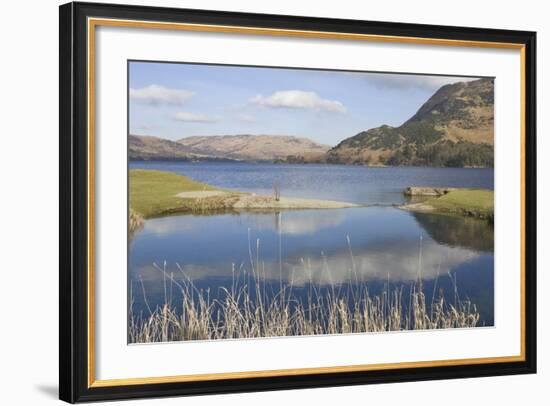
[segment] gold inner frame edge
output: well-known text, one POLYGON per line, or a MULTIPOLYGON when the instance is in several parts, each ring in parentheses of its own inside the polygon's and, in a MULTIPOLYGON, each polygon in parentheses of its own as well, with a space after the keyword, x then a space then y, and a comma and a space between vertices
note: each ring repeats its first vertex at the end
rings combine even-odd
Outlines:
POLYGON ((88 304, 88 388, 95 388, 134 385, 207 381, 226 379, 260 378, 320 374, 333 374, 349 372, 361 372, 398 369, 403 368, 418 368, 513 362, 521 362, 526 360, 525 291, 525 144, 526 130, 525 125, 526 57, 524 44, 514 43, 462 40, 348 33, 218 25, 177 23, 101 18, 88 18, 87 36, 88 124, 88 268, 87 272, 88 304), (303 368, 182 375, 99 380, 95 380, 95 341, 94 334, 95 318, 94 314, 95 298, 94 260, 95 222, 94 212, 95 170, 95 26, 121 27, 206 32, 326 39, 332 39, 441 46, 452 46, 520 50, 520 89, 521 185, 521 228, 520 303, 520 354, 511 356, 424 361, 303 368))

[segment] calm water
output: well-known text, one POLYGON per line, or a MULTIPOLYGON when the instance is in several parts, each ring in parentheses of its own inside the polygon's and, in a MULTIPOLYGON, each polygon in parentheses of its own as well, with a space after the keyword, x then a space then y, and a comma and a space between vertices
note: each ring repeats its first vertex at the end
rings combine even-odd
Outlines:
POLYGON ((404 202, 403 189, 409 185, 493 188, 493 171, 488 169, 422 168, 369 168, 349 166, 193 163, 163 162, 132 162, 130 167, 172 171, 212 185, 244 191, 271 194, 273 183, 280 182, 282 195, 347 201, 378 206, 351 209, 286 211, 278 213, 252 213, 205 216, 181 215, 147 220, 143 228, 131 239, 129 255, 129 278, 134 298, 134 310, 145 311, 146 307, 141 282, 146 292, 147 304, 152 307, 164 303, 166 293, 177 301, 178 289, 165 290, 164 275, 153 263, 178 277, 182 275, 176 263, 199 289, 209 289, 212 298, 219 297, 222 287, 229 288, 234 281, 235 274, 259 264, 263 276, 274 284, 292 285, 297 293, 309 286, 336 286, 367 281, 373 294, 389 285, 395 287, 409 285, 421 276, 428 296, 434 291, 441 292, 452 302, 454 298, 454 286, 452 280, 456 280, 460 299, 470 298, 478 307, 485 325, 493 325, 493 229, 485 222, 469 218, 409 213, 390 206, 404 202))
POLYGON ((493 189, 493 169, 434 168, 400 167, 384 168, 369 168, 358 166, 330 165, 292 165, 236 163, 192 163, 170 162, 130 162, 130 168, 156 169, 181 174, 202 182, 226 188, 268 194, 272 194, 274 182, 279 182, 282 193, 287 196, 336 200, 374 205, 385 205, 404 203, 403 191, 406 187, 415 185, 420 186, 464 187, 493 189))

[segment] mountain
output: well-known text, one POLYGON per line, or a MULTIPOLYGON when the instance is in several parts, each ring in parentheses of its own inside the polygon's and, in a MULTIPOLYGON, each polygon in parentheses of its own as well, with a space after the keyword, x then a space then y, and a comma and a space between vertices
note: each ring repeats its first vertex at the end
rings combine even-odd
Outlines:
POLYGON ((191 151, 186 147, 176 142, 153 136, 146 136, 130 135, 128 150, 130 160, 141 160, 164 159, 192 160, 200 157, 191 151))
POLYGON ((154 136, 129 135, 129 160, 190 160, 194 161, 207 160, 236 160, 259 161, 296 162, 315 162, 323 160, 326 153, 330 147, 316 143, 308 139, 290 136, 249 135, 207 136, 186 137, 178 141, 173 141, 154 136))
POLYGON ((481 79, 472 81, 455 83, 443 86, 432 95, 411 118, 398 127, 385 125, 364 131, 344 140, 333 148, 315 142, 306 138, 289 136, 259 135, 194 136, 172 141, 152 136, 129 135, 129 155, 131 160, 169 159, 182 160, 237 160, 286 162, 291 163, 324 162, 345 164, 435 166, 466 167, 492 167, 494 158, 494 79, 481 79))
POLYGON ((443 86, 430 97, 411 118, 399 127, 385 125, 361 132, 341 142, 327 153, 327 162, 349 164, 450 166, 455 167, 493 167, 494 119, 494 80, 487 78, 468 82, 460 82, 443 86))
POLYGON ((308 162, 323 159, 330 146, 319 144, 306 138, 290 136, 274 135, 226 135, 224 136, 196 136, 184 138, 176 141, 181 145, 194 153, 214 157, 222 157, 237 160, 260 161, 277 161, 308 162))

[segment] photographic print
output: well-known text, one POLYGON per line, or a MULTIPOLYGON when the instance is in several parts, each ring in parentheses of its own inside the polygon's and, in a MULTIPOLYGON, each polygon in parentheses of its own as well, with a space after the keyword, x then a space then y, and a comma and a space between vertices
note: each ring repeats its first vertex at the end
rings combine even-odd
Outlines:
POLYGON ((137 6, 71 3, 60 6, 60 249, 59 290, 60 312, 60 398, 69 402, 289 389, 536 373, 536 32, 518 31, 137 6))
POLYGON ((493 253, 494 195, 494 78, 375 72, 341 71, 140 61, 128 61, 128 196, 128 343, 231 339, 485 327, 494 326, 494 266, 493 253))

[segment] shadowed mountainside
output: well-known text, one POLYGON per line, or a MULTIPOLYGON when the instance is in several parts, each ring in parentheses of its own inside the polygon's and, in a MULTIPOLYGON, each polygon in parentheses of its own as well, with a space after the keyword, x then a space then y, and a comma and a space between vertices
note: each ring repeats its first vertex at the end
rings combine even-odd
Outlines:
POLYGON ((494 117, 494 79, 485 78, 469 82, 460 82, 443 86, 421 106, 417 113, 398 128, 385 125, 362 132, 341 142, 327 153, 327 161, 331 163, 385 165, 413 165, 463 167, 493 167, 494 117))

